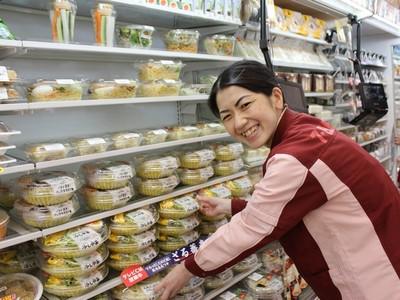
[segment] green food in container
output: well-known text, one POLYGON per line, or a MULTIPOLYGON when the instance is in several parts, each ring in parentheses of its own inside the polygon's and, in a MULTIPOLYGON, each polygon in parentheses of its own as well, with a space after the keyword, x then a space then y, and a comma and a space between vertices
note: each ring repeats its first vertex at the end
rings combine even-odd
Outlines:
POLYGON ((152 35, 154 31, 154 27, 150 26, 140 25, 126 25, 124 26, 120 26, 118 29, 119 45, 126 47, 131 47, 150 48, 152 44, 152 35))

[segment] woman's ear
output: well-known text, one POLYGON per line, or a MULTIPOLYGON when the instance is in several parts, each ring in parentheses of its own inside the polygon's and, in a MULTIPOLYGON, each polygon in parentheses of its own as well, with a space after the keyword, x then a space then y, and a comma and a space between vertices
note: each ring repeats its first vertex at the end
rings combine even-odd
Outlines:
POLYGON ((284 109, 284 103, 283 94, 281 89, 277 87, 274 87, 272 90, 271 99, 272 97, 272 104, 275 109, 282 110, 284 109))

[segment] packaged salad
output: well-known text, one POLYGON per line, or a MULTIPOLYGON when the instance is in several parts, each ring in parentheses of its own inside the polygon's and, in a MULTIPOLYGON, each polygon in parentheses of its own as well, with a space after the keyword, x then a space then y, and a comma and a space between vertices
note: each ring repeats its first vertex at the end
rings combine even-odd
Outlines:
POLYGON ((40 80, 33 84, 27 88, 27 97, 30 102, 57 101, 81 100, 83 93, 83 82, 70 79, 57 79, 55 80, 50 80, 46 81, 40 80))
POLYGON ((79 156, 91 154, 104 152, 108 150, 108 149, 111 144, 112 143, 105 138, 101 137, 90 137, 88 138, 75 138, 71 139, 71 143, 70 143, 73 149, 74 154, 79 156))
POLYGON ((197 169, 205 167, 210 165, 211 163, 215 158, 215 154, 213 150, 209 149, 200 149, 202 150, 190 151, 186 152, 181 155, 180 154, 180 158, 181 166, 184 168, 193 169, 197 169))
POLYGON ((123 253, 117 253, 111 252, 109 258, 107 262, 110 267, 118 271, 121 271, 126 268, 134 264, 138 264, 143 265, 151 262, 155 258, 156 258, 158 254, 158 248, 151 246, 137 252, 123 253))
POLYGON ((211 147, 214 151, 216 155, 216 160, 223 161, 231 161, 235 159, 239 158, 244 151, 244 146, 240 143, 219 143, 211 145, 211 147))
POLYGON ((160 276, 157 274, 143 281, 136 284, 129 288, 127 288, 123 285, 120 285, 112 289, 112 295, 114 299, 121 300, 153 300, 157 299, 158 295, 154 292, 155 287, 159 284, 161 280, 160 276))
POLYGON ((139 85, 138 92, 138 96, 147 97, 154 97, 173 96, 177 96, 180 94, 180 90, 183 84, 180 80, 160 79, 161 80, 143 82, 139 85))
POLYGON ((138 176, 145 179, 157 179, 170 176, 175 173, 179 166, 179 160, 172 156, 165 156, 165 157, 149 159, 144 158, 142 159, 138 159, 138 163, 137 170, 138 176))
POLYGON ((34 162, 38 162, 54 160, 66 158, 71 152, 71 147, 68 143, 62 142, 64 143, 56 142, 50 142, 46 143, 38 143, 26 145, 24 151, 26 155, 30 160, 34 162))
POLYGON ((168 135, 168 132, 164 129, 158 129, 154 130, 149 130, 144 132, 143 135, 143 139, 142 144, 144 145, 155 144, 165 142, 168 135))
POLYGON ((240 171, 244 166, 243 160, 240 158, 230 161, 220 161, 215 163, 214 166, 214 170, 216 175, 221 176, 227 176, 235 173, 240 171))
POLYGON ((114 253, 128 253, 137 252, 149 247, 156 241, 156 229, 151 229, 149 230, 138 234, 128 235, 119 235, 111 234, 107 243, 107 247, 114 253))
POLYGON ((233 55, 235 43, 235 37, 231 36, 221 35, 214 35, 211 37, 207 37, 204 41, 204 47, 207 53, 212 55, 216 55, 231 56, 233 55))
POLYGON ((41 299, 43 291, 43 286, 41 282, 35 277, 31 275, 22 273, 14 273, 0 276, 0 299, 10 299, 37 300, 41 299))
POLYGON ((5 274, 30 272, 36 269, 38 266, 36 258, 37 253, 33 243, 29 242, 15 246, 14 246, 0 250, 0 272, 5 274))
POLYGON ((158 61, 150 60, 147 62, 139 63, 138 68, 139 79, 142 81, 151 81, 165 79, 175 80, 179 80, 180 74, 184 65, 181 61, 162 60, 158 61))
POLYGON ((162 235, 173 236, 178 237, 183 234, 190 232, 198 226, 199 226, 200 222, 199 218, 195 215, 193 215, 186 218, 174 220, 175 219, 164 219, 162 218, 158 220, 157 231, 162 235))
POLYGON ((223 287, 223 286, 233 278, 234 274, 232 270, 230 269, 228 269, 220 273, 215 276, 210 276, 205 278, 204 286, 208 289, 215 289, 223 287))
POLYGON ((138 190, 141 195, 148 196, 157 196, 165 194, 171 192, 179 183, 179 178, 175 175, 171 175, 171 176, 163 178, 157 179, 142 179, 138 178, 137 181, 138 190))
POLYGON ((174 251, 183 247, 195 241, 199 238, 199 233, 195 230, 188 232, 177 237, 175 237, 164 235, 159 235, 157 244, 160 249, 164 251, 169 252, 174 251))
POLYGON ((136 96, 137 85, 136 81, 128 79, 114 79, 116 80, 109 81, 99 80, 90 84, 88 92, 90 99, 109 99, 128 98, 132 98, 136 96))
POLYGON ((111 140, 113 144, 112 145, 113 149, 122 149, 127 148, 136 147, 140 145, 143 138, 143 136, 141 133, 131 132, 121 132, 117 133, 114 133, 110 135, 110 140, 111 140))
POLYGON ((133 211, 121 214, 118 214, 112 217, 110 227, 112 234, 117 235, 129 235, 138 234, 146 231, 150 229, 157 221, 159 217, 156 207, 152 205, 150 205, 133 211))
POLYGON ((118 33, 119 45, 126 47, 149 48, 152 46, 152 35, 155 29, 151 26, 141 25, 120 25, 117 31, 118 33))
POLYGON ((175 29, 168 32, 165 37, 165 41, 167 48, 167 50, 172 51, 187 52, 198 53, 198 40, 200 35, 198 31, 194 30, 175 29))
POLYGON ((166 200, 159 202, 158 207, 159 214, 162 218, 171 219, 180 219, 188 217, 194 213, 199 210, 199 204, 195 199, 193 194, 189 194, 178 197, 166 200))

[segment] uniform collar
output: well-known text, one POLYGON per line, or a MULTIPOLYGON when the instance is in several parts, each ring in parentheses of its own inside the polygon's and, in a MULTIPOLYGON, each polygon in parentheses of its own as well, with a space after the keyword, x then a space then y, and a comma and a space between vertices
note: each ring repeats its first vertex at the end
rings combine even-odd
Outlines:
POLYGON ((271 149, 277 145, 281 143, 287 133, 287 130, 299 114, 297 113, 292 110, 288 108, 286 108, 282 113, 281 117, 278 121, 278 125, 273 137, 271 145, 271 149))

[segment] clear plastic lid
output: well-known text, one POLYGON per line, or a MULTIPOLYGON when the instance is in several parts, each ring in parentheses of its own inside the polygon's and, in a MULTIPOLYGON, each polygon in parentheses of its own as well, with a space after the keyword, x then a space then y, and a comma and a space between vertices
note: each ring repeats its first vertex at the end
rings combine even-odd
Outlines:
POLYGON ((200 149, 202 150, 191 151, 183 153, 180 157, 181 166, 184 168, 195 169, 205 167, 211 164, 211 163, 215 158, 215 154, 213 150, 209 149, 200 149))
POLYGON ((225 132, 225 128, 222 124, 218 123, 199 123, 195 125, 201 130, 201 136, 216 134, 223 133, 225 132))
POLYGON ((251 296, 249 291, 240 287, 234 287, 218 296, 217 300, 257 300, 257 298, 254 298, 251 296))
POLYGON ((0 83, 3 84, 7 84, 12 83, 18 80, 18 76, 16 71, 12 69, 5 66, 0 66, 0 83))
POLYGON ((191 231, 196 228, 200 223, 200 219, 195 215, 193 215, 186 218, 174 220, 175 219, 159 219, 158 222, 157 228, 160 234, 164 235, 173 236, 179 236, 186 233, 191 231))
POLYGON ((193 126, 178 126, 174 127, 168 128, 168 135, 167 139, 170 140, 176 140, 199 137, 198 136, 200 135, 200 131, 197 127, 193 126))
POLYGON ((135 132, 130 132, 126 131, 128 132, 122 132, 110 134, 110 140, 113 142, 112 147, 115 149, 122 149, 127 148, 136 147, 140 145, 143 138, 143 134, 135 132))
POLYGON ((178 197, 162 201, 158 205, 158 210, 161 217, 166 218, 178 219, 187 217, 198 211, 199 207, 198 203, 195 199, 193 194, 189 194, 178 197))
POLYGON ((126 79, 114 79, 116 80, 109 81, 99 80, 90 84, 88 92, 91 99, 107 99, 128 98, 132 98, 136 96, 137 84, 136 80, 126 79))
POLYGON ((163 79, 159 79, 161 80, 143 82, 139 85, 138 92, 138 96, 145 97, 153 97, 174 96, 179 96, 181 87, 182 87, 183 83, 179 80, 163 79))
POLYGON ((127 186, 129 182, 135 175, 135 171, 131 164, 127 162, 123 161, 102 161, 100 162, 84 164, 81 168, 81 170, 85 177, 86 181, 88 185, 94 188, 103 190, 120 188, 127 186))
POLYGON ((240 157, 243 152, 244 152, 244 148, 242 144, 240 143, 229 143, 227 144, 215 144, 211 145, 211 146, 215 152, 216 156, 216 159, 222 161, 230 161, 240 157))
POLYGON ((112 4, 108 3, 97 3, 94 9, 100 13, 102 15, 114 15, 116 13, 112 4))
POLYGON ((232 196, 231 192, 226 186, 222 184, 219 184, 214 186, 203 189, 201 189, 198 193, 201 195, 212 197, 223 198, 231 198, 232 196))
POLYGON ((54 80, 39 80, 35 83, 31 85, 27 88, 27 97, 29 101, 34 102, 46 101, 65 100, 81 100, 82 98, 84 88, 83 87, 84 84, 83 81, 78 81, 71 79, 58 79, 54 80))
POLYGON ((24 95, 23 97, 24 92, 22 88, 22 87, 15 85, 1 86, 1 82, 0 85, 0 103, 6 104, 9 103, 24 102, 24 95))
POLYGON ((179 179, 176 175, 172 175, 170 176, 165 178, 157 179, 142 179, 138 178, 137 182, 138 188, 138 190, 141 195, 148 196, 157 196, 171 192, 179 183, 179 179))
POLYGON ((66 158, 71 152, 71 147, 69 143, 63 142, 49 142, 45 143, 38 143, 26 145, 24 149, 26 155, 30 160, 34 162, 38 162, 54 160, 66 158))
POLYGON ((200 300, 204 298, 205 294, 204 288, 202 287, 198 287, 194 289, 185 293, 183 293, 179 292, 174 298, 171 299, 176 300, 200 300))
POLYGON ((49 172, 37 173, 22 176, 17 180, 17 184, 23 199, 27 202, 34 205, 52 205, 62 203, 67 201, 70 199, 80 186, 80 182, 78 181, 78 177, 74 174, 61 171, 53 171, 49 172))
POLYGON ((217 55, 221 55, 232 56, 234 51, 235 41, 236 41, 235 37, 231 36, 221 35, 214 35, 210 37, 207 37, 204 41, 204 47, 206 51, 208 54, 217 55))
POLYGON ((100 210, 104 211, 123 206, 135 196, 135 192, 131 183, 128 183, 126 186, 114 189, 106 190, 100 190, 92 188, 87 186, 83 187, 81 191, 83 195, 87 205, 91 210, 100 210))
POLYGON ((107 138, 103 137, 92 137, 88 138, 79 138, 71 139, 71 146, 72 144, 74 154, 79 156, 81 155, 85 155, 104 152, 107 151, 111 143, 107 138))
POLYGON ((118 271, 121 271, 126 268, 134 264, 138 264, 142 265, 146 264, 150 262, 157 257, 158 253, 158 248, 153 246, 144 249, 138 252, 132 253, 116 253, 112 252, 107 262, 110 267, 118 271))
POLYGON ((146 231, 150 229, 157 221, 159 217, 156 207, 154 205, 150 205, 133 211, 121 214, 117 214, 111 218, 111 223, 110 227, 111 231, 114 235, 127 235, 138 234, 146 231))
POLYGON ((145 157, 142 161, 138 158, 138 164, 137 171, 138 175, 142 178, 149 179, 156 179, 165 177, 170 176, 177 170, 179 166, 179 162, 177 158, 172 156, 166 156, 164 157, 148 160, 147 161, 145 157))
POLYGON ((223 286, 233 278, 234 274, 231 268, 220 273, 215 276, 210 276, 205 278, 204 286, 208 289, 214 289, 219 288, 223 286))
MULTIPOLYGON (((182 295, 183 294, 189 293, 198 288, 201 287, 204 282, 204 278, 199 277, 195 276, 192 276, 185 286, 180 290, 179 290, 178 294, 182 295)), ((175 268, 175 265, 172 265, 162 272, 163 276, 164 277, 175 268)))
POLYGON ((230 161, 220 161, 215 163, 214 166, 214 170, 216 175, 221 176, 227 176, 235 173, 239 171, 244 167, 244 163, 242 159, 240 158, 230 161))
POLYGON ((251 294, 257 297, 265 299, 271 298, 278 297, 283 293, 284 289, 283 283, 280 277, 274 275, 268 274, 264 275, 257 272, 254 272, 249 276, 245 279, 245 283, 248 289, 250 290, 251 294))
POLYGON ((30 272, 36 269, 38 266, 36 259, 36 249, 31 241, 26 243, 0 250, 0 263, 1 273, 7 273, 5 274, 15 273, 19 273, 30 272))
POLYGON ((138 64, 138 69, 139 79, 142 81, 148 81, 164 79, 178 80, 180 76, 181 71, 184 65, 181 61, 161 60, 158 61, 151 60, 138 64))
POLYGON ((170 236, 164 235, 159 235, 157 244, 161 250, 169 252, 174 251, 187 245, 195 241, 199 238, 199 233, 195 230, 188 232, 177 237, 170 236))
POLYGON ((142 144, 144 145, 155 144, 165 142, 166 139, 168 135, 168 132, 164 129, 155 129, 151 130, 148 130, 143 133, 143 140, 142 144))
POLYGON ((250 193, 253 187, 253 185, 249 177, 245 176, 240 178, 229 181, 225 183, 226 185, 230 190, 232 194, 232 196, 237 197, 242 197, 250 193))
POLYGON ((199 229, 200 233, 204 235, 208 235, 213 233, 217 231, 218 228, 228 223, 228 221, 224 216, 221 220, 213 221, 204 221, 203 219, 199 227, 199 229))
POLYGON ((118 29, 119 45, 126 47, 132 47, 147 48, 151 47, 152 43, 152 35, 155 29, 151 26, 139 25, 121 25, 118 29))
POLYGON ((205 182, 214 175, 214 172, 213 167, 210 166, 198 169, 180 169, 178 173, 182 184, 187 185, 197 185, 205 182))
POLYGON ((177 29, 169 31, 166 35, 165 39, 167 50, 172 51, 188 52, 197 53, 198 49, 198 41, 200 34, 197 30, 192 30, 177 29))
POLYGON ((121 300, 153 300, 158 298, 158 295, 154 291, 155 287, 159 284, 161 280, 160 276, 156 274, 149 278, 143 281, 136 284, 129 288, 127 288, 123 285, 120 285, 112 289, 112 295, 114 299, 121 300))
POLYGON ((43 291, 43 286, 41 282, 35 277, 31 275, 22 273, 17 273, 13 274, 9 274, 0 276, 0 298, 5 299, 24 299, 37 300, 41 299, 43 291))
POLYGON ((236 272, 244 272, 249 270, 256 266, 258 263, 258 258, 256 254, 253 254, 247 257, 243 260, 235 265, 234 264, 233 270, 236 272))
POLYGON ((128 253, 137 252, 149 247, 153 245, 156 240, 156 229, 152 229, 135 235, 119 235, 111 234, 107 243, 107 247, 114 253, 128 253))

